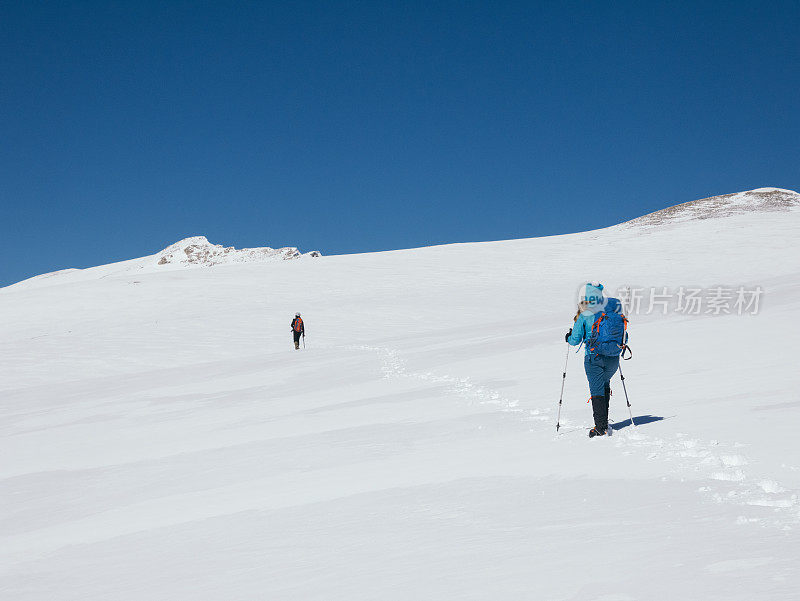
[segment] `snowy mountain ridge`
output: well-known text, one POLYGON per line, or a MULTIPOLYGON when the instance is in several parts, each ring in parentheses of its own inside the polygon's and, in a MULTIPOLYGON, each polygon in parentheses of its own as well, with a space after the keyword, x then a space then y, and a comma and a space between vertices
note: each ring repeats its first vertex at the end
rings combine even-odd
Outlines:
POLYGON ((176 269, 206 267, 221 265, 260 263, 321 257, 321 253, 317 251, 302 253, 295 247, 286 247, 275 249, 268 247, 245 248, 237 249, 231 245, 227 247, 209 242, 205 236, 198 235, 183 239, 152 255, 111 264, 83 269, 68 268, 35 276, 0 289, 0 290, 53 285, 99 277, 130 273, 144 273, 176 269))
MULTIPOLYGON (((198 235, 183 239, 152 255, 136 259, 84 269, 68 268, 35 276, 10 285, 0 290, 25 287, 58 284, 98 277, 135 272, 141 273, 171 269, 189 268, 236 264, 259 263, 321 257, 321 253, 317 251, 302 253, 295 247, 272 248, 262 247, 238 249, 209 242, 205 236, 198 235)), ((648 229, 695 220, 702 220, 752 212, 757 213, 795 210, 800 208, 800 192, 772 187, 765 187, 752 190, 715 196, 674 205, 636 218, 613 227, 648 229)))
POLYGON ((751 212, 765 212, 788 211, 793 209, 800 208, 800 194, 795 191, 771 187, 757 189, 735 193, 719 195, 702 199, 686 202, 659 210, 628 221, 625 225, 634 226, 656 226, 698 219, 707 219, 751 212))
POLYGON ((237 249, 232 246, 227 247, 210 243, 205 236, 193 236, 182 240, 173 244, 156 254, 157 260, 156 265, 178 265, 187 267, 198 266, 208 267, 221 264, 246 263, 252 263, 275 260, 290 260, 299 258, 303 256, 314 257, 322 256, 319 251, 312 251, 308 253, 301 253, 296 247, 287 247, 276 249, 269 247, 262 247, 237 249))

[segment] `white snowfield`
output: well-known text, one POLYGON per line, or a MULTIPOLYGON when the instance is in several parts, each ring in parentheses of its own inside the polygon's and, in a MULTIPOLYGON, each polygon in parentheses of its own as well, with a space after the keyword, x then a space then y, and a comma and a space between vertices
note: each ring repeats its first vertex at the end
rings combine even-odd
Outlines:
POLYGON ((800 194, 762 189, 660 212, 637 222, 573 235, 300 260, 246 263, 199 269, 87 269, 0 290, 0 597, 3 601, 496 600, 774 600, 799 598, 800 524, 800 371, 797 366, 797 304, 800 297, 800 194), (581 354, 570 353, 559 434, 555 426, 562 371, 579 286, 600 279, 611 293, 624 286, 646 291, 640 312, 629 315, 633 359, 622 366, 637 428, 631 425, 618 375, 613 379, 612 437, 588 439, 591 413, 581 354), (700 315, 675 310, 680 289, 704 291, 700 315), (306 349, 294 350, 288 324, 299 310, 307 323, 306 349), (761 287, 758 307, 737 305, 738 295, 761 287), (675 296, 649 313, 650 288, 675 296), (733 290, 725 306, 717 287, 733 290))

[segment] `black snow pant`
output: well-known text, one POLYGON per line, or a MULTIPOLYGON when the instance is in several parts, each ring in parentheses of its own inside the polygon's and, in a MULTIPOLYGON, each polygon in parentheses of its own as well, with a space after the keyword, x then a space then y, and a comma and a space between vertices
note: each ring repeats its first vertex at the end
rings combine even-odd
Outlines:
POLYGON ((610 380, 619 367, 619 357, 587 354, 585 358, 584 366, 589 384, 595 425, 597 429, 605 431, 608 427, 608 416, 610 396, 610 380))
POLYGON ((293 331, 293 335, 295 346, 295 348, 299 348, 300 339, 303 334, 303 332, 301 332, 293 331))

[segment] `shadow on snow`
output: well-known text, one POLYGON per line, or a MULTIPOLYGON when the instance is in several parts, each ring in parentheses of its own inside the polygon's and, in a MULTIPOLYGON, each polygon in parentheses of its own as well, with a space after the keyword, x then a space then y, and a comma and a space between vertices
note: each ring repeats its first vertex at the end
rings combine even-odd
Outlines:
MULTIPOLYGON (((633 418, 636 426, 640 426, 646 424, 672 418, 677 416, 670 416, 666 417, 650 415, 640 415, 633 418)), ((627 427, 631 425, 631 418, 626 420, 620 421, 613 423, 609 423, 609 427, 616 431, 627 427)))

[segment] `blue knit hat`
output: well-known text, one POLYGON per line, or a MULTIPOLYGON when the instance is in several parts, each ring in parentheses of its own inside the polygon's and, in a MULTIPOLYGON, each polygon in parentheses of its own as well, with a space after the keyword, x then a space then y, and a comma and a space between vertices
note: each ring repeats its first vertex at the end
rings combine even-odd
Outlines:
POLYGON ((581 299, 581 300, 589 304, 589 308, 595 307, 601 305, 605 302, 603 295, 603 285, 598 282, 586 283, 584 294, 581 299))

